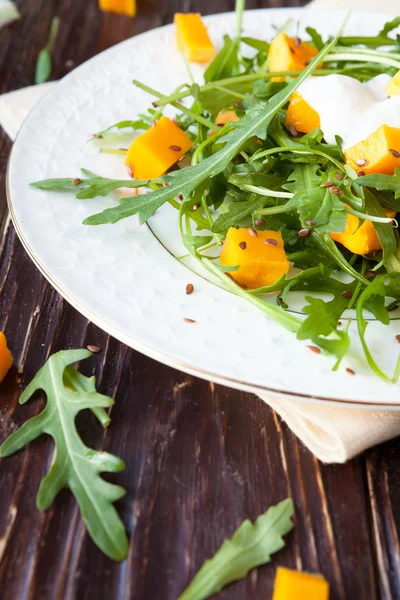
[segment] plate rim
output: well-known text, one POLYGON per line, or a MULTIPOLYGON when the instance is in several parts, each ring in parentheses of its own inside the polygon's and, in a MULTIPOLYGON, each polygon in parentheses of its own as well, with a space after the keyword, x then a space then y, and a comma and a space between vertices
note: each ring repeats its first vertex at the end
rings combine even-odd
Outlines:
MULTIPOLYGON (((27 241, 20 227, 14 211, 10 188, 10 166, 14 148, 22 129, 23 124, 13 141, 7 164, 5 181, 7 205, 13 226, 17 235, 29 257, 39 271, 56 291, 72 306, 82 315, 101 329, 129 347, 160 363, 207 381, 211 381, 224 386, 258 395, 263 394, 275 395, 286 400, 297 400, 302 403, 319 404, 323 403, 330 406, 355 408, 369 410, 383 410, 400 411, 400 403, 386 402, 377 403, 372 400, 351 400, 297 393, 248 382, 200 368, 192 364, 186 363, 174 357, 136 340, 110 325, 100 317, 93 313, 62 287, 44 267, 27 241)), ((59 81, 66 79, 81 68, 116 46, 121 46, 130 41, 152 33, 173 27, 173 24, 167 24, 130 37, 106 49, 85 61, 59 81)), ((290 7, 262 8, 246 10, 247 13, 266 12, 308 12, 320 13, 321 9, 305 7, 290 7)), ((57 85, 57 80, 54 85, 50 88, 33 108, 29 117, 42 102, 46 96, 52 92, 57 85)), ((383 11, 369 11, 357 10, 356 13, 377 14, 391 18, 389 14, 383 11)), ((232 15, 235 11, 228 11, 211 15, 204 15, 206 20, 217 16, 232 15)), ((346 14, 346 10, 331 8, 329 12, 346 14)))

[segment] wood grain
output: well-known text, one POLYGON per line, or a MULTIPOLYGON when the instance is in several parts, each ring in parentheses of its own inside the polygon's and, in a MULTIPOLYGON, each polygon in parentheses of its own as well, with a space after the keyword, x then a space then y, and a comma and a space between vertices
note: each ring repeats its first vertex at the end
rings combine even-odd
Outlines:
MULTIPOLYGON (((367 600, 400 598, 400 483, 399 440, 392 441, 343 466, 322 466, 263 402, 250 395, 211 384, 167 368, 129 349, 87 322, 50 287, 28 258, 7 219, 4 178, 10 143, 3 132, 0 136, 0 218, 3 228, 0 259, 0 328, 5 331, 15 357, 15 366, 2 385, 0 395, 0 441, 41 408, 40 399, 22 407, 17 404, 21 390, 53 351, 96 343, 103 351, 81 367, 86 374, 95 374, 102 392, 116 397, 110 428, 104 432, 88 412, 77 422, 86 442, 121 456, 126 462, 126 471, 111 478, 126 487, 128 493, 117 505, 130 534, 129 560, 118 566, 102 555, 88 538, 75 501, 68 491, 62 492, 51 509, 42 514, 34 506, 39 483, 52 460, 53 444, 45 436, 14 456, 0 462, 0 599, 5 600, 54 600, 111 599, 175 600, 202 564, 246 517, 254 519, 267 508, 290 494, 296 505, 296 529, 274 561, 218 595, 221 600, 270 599, 277 564, 323 573, 331 583, 331 600, 367 600)), ((199 10, 205 14, 233 9, 233 0, 169 0, 143 0, 136 20, 98 13, 95 0, 20 0, 21 21, 0 32, 0 93, 32 84, 36 55, 45 42, 52 17, 59 13, 62 23, 54 57, 54 79, 64 75, 74 66, 124 38, 171 21, 174 11, 199 10)), ((248 7, 298 5, 301 1, 263 3, 249 0, 248 7)))

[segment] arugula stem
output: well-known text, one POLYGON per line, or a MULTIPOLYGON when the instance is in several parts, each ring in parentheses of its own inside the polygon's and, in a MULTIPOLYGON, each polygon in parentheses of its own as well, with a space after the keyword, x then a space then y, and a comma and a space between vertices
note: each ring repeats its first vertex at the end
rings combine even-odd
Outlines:
POLYGON ((325 254, 335 261, 341 269, 349 274, 353 278, 367 286, 371 283, 367 279, 351 266, 337 247, 334 241, 330 238, 329 234, 324 235, 320 234, 315 231, 311 231, 310 237, 318 248, 325 254))
MULTIPOLYGON (((188 108, 181 104, 175 101, 169 101, 164 104, 169 104, 178 110, 182 112, 194 120, 200 123, 209 129, 215 129, 216 127, 215 123, 194 112, 188 108)), ((144 91, 160 99, 166 99, 165 95, 144 84, 137 81, 132 82, 138 87, 144 91)), ((155 102, 153 106, 157 106, 155 102)))
MULTIPOLYGON (((242 189, 251 192, 255 193, 259 195, 268 197, 287 198, 293 198, 294 194, 287 192, 283 192, 272 190, 265 188, 249 184, 247 184, 242 186, 242 189)), ((262 214, 261 212, 257 211, 257 214, 262 214)))
POLYGON ((222 92, 226 93, 228 91, 230 95, 239 99, 242 100, 247 97, 245 96, 247 95, 241 93, 230 90, 225 86, 220 85, 216 83, 212 83, 208 85, 210 85, 211 89, 215 89, 222 92))
POLYGON ((245 7, 245 0, 236 0, 235 10, 237 18, 237 31, 236 36, 239 41, 242 34, 242 27, 243 15, 245 7))
POLYGON ((374 222, 383 223, 390 223, 394 220, 393 219, 388 217, 380 217, 371 215, 354 210, 348 207, 346 207, 346 212, 355 216, 363 220, 374 222))
POLYGON ((288 146, 284 147, 279 146, 277 147, 256 153, 250 158, 249 163, 271 155, 284 152, 291 152, 296 154, 313 155, 317 155, 322 157, 328 160, 334 164, 337 168, 346 173, 344 165, 335 159, 331 156, 327 154, 322 151, 316 149, 308 150, 303 150, 298 147, 292 147, 288 146))
POLYGON ((349 52, 345 52, 347 53, 330 54, 325 57, 324 62, 339 62, 343 61, 366 62, 370 62, 382 64, 393 67, 400 70, 400 61, 398 61, 383 57, 379 56, 375 56, 371 54, 353 54, 349 52))

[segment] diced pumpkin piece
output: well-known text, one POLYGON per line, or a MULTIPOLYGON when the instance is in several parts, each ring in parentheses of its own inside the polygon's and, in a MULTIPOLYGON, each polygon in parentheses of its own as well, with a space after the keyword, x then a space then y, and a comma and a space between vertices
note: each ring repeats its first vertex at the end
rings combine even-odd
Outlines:
POLYGON ((186 14, 180 13, 175 13, 174 20, 176 27, 176 39, 179 50, 186 56, 189 61, 200 62, 208 62, 212 60, 215 54, 215 49, 208 34, 207 30, 203 22, 199 13, 190 13, 186 14))
MULTIPOLYGON (((347 223, 344 231, 340 233, 331 233, 330 235, 333 240, 339 242, 354 254, 365 255, 375 251, 381 250, 381 245, 374 227, 372 221, 365 221, 358 229, 359 223, 359 218, 351 214, 347 214, 347 223)), ((384 209, 388 217, 392 218, 396 215, 396 211, 386 208, 384 209)))
MULTIPOLYGON (((304 70, 309 63, 311 59, 315 57, 318 53, 317 49, 309 44, 292 38, 283 32, 280 32, 273 40, 270 45, 268 56, 268 61, 269 71, 274 72, 296 70, 304 70)), ((275 77, 271 81, 282 81, 285 77, 275 77)))
POLYGON ((289 106, 287 112, 285 123, 287 127, 293 126, 298 131, 306 134, 316 129, 320 128, 320 119, 319 115, 304 99, 298 91, 295 91, 291 97, 289 106))
POLYGON ((160 177, 188 151, 192 147, 193 142, 179 126, 173 121, 167 117, 163 116, 154 126, 135 139, 128 151, 127 162, 132 168, 133 172, 133 176, 137 179, 150 179, 160 177))
POLYGON ((390 97, 394 95, 400 95, 400 69, 397 73, 391 80, 387 86, 385 91, 390 97))
POLYGON ((0 382, 2 382, 13 363, 13 357, 11 352, 8 348, 6 338, 3 332, 0 332, 0 382))
POLYGON ((230 123, 238 122, 240 120, 236 113, 232 107, 230 107, 226 109, 222 109, 218 114, 216 118, 216 124, 219 125, 224 125, 230 123))
POLYGON ((136 0, 99 0, 99 9, 105 12, 110 12, 129 16, 134 17, 136 13, 136 0))
POLYGON ((361 171, 366 174, 379 173, 393 175, 395 168, 400 168, 400 129, 383 125, 365 139, 344 151, 347 164, 357 171, 361 171))
POLYGON ((251 289, 272 285, 283 275, 288 273, 289 263, 284 248, 283 240, 280 232, 270 231, 258 231, 256 236, 252 235, 248 228, 229 228, 220 256, 220 264, 230 266, 239 266, 238 270, 230 273, 237 283, 251 289))
POLYGON ((276 574, 273 597, 272 600, 328 600, 329 596, 329 583, 319 574, 313 574, 304 572, 300 572, 278 566, 276 574))

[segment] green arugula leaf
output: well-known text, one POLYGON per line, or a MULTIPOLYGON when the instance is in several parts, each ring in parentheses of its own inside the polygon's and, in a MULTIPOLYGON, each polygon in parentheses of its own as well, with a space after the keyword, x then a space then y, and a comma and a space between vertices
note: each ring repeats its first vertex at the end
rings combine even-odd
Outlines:
POLYGON ((151 124, 151 116, 148 119, 142 118, 134 120, 124 120, 114 124, 105 129, 98 132, 92 136, 89 141, 103 137, 107 134, 111 132, 115 129, 119 130, 124 129, 142 130, 146 130, 150 128, 151 124))
POLYGON ((354 183, 358 185, 366 187, 373 188, 379 191, 391 191, 395 193, 395 199, 400 198, 400 168, 396 168, 393 175, 377 174, 372 174, 357 178, 354 183))
POLYGON ((305 298, 309 304, 303 308, 303 312, 308 316, 303 322, 297 334, 297 338, 301 340, 312 339, 322 336, 327 336, 337 329, 339 319, 348 306, 349 300, 342 296, 338 296, 332 300, 327 302, 319 298, 315 298, 307 295, 305 298))
POLYGON ((239 66, 240 66, 238 54, 238 49, 239 45, 237 39, 233 39, 226 35, 224 37, 224 45, 207 68, 204 74, 204 78, 206 82, 213 82, 222 79, 235 76, 239 73, 239 66))
POLYGON ((170 198, 181 193, 185 198, 198 186, 206 180, 220 173, 228 166, 230 162, 241 150, 247 141, 254 136, 265 139, 267 132, 267 127, 277 112, 289 99, 294 91, 314 70, 336 43, 336 39, 330 42, 311 62, 301 75, 272 98, 269 102, 252 106, 241 121, 237 123, 237 127, 218 141, 225 142, 224 146, 213 155, 207 158, 196 165, 173 172, 164 177, 168 187, 148 194, 139 202, 134 201, 126 202, 119 206, 105 210, 86 219, 83 224, 90 225, 95 225, 113 223, 138 213, 141 224, 145 222, 170 198))
POLYGON ((269 43, 263 40, 258 39, 250 37, 243 37, 242 36, 241 41, 251 47, 261 52, 268 53, 270 45, 269 43))
POLYGON ((289 182, 281 187, 294 193, 293 197, 285 206, 298 212, 301 220, 302 226, 308 228, 311 220, 313 229, 321 233, 340 232, 344 230, 346 223, 345 205, 339 200, 338 196, 332 193, 329 188, 320 187, 322 183, 327 180, 327 175, 322 176, 317 173, 319 169, 319 165, 311 164, 298 164, 288 179, 289 182))
MULTIPOLYGON (((392 223, 386 223, 372 222, 382 247, 384 264, 389 260, 396 250, 396 240, 394 234, 394 229, 392 223)), ((365 210, 368 215, 379 217, 387 217, 386 212, 385 211, 372 191, 365 189, 365 210)))
MULTIPOLYGON (((102 177, 86 169, 81 169, 81 172, 87 177, 83 178, 69 178, 49 179, 36 182, 29 184, 33 187, 43 190, 47 190, 60 191, 66 189, 78 189, 76 196, 77 199, 87 199, 94 198, 98 196, 106 196, 117 189, 124 188, 135 188, 149 186, 149 180, 140 180, 136 179, 122 180, 115 180, 102 177)), ((162 179, 157 180, 153 179, 152 183, 162 182, 162 179)))
POLYGON ((122 487, 107 482, 100 477, 101 472, 118 472, 124 469, 123 461, 109 453, 92 450, 83 443, 76 430, 75 421, 77 414, 84 409, 90 409, 95 412, 111 406, 114 400, 96 392, 93 379, 87 380, 72 367, 73 363, 91 357, 92 353, 86 350, 69 350, 59 352, 50 357, 25 390, 20 399, 20 404, 25 404, 37 390, 43 390, 47 398, 47 404, 40 414, 28 420, 23 426, 4 441, 0 448, 0 457, 9 456, 44 433, 52 436, 56 448, 55 457, 48 473, 41 483, 37 496, 37 507, 43 511, 50 506, 61 489, 68 487, 76 498, 89 533, 93 540, 103 552, 113 560, 120 561, 127 557, 128 542, 124 526, 112 504, 126 493, 122 487))
POLYGON ((384 27, 382 29, 379 33, 378 35, 381 36, 385 36, 389 33, 396 28, 400 26, 400 17, 397 17, 385 23, 384 27))
POLYGON ((319 51, 323 48, 324 44, 321 35, 317 32, 316 28, 308 27, 307 26, 306 31, 310 36, 315 46, 319 51))
POLYGON ((214 222, 212 228, 212 233, 224 233, 231 227, 237 225, 243 219, 251 215, 256 210, 264 206, 266 198, 253 194, 252 194, 248 200, 243 202, 230 202, 227 206, 227 212, 220 214, 214 222))
MULTIPOLYGON (((369 300, 370 303, 378 296, 384 298, 389 295, 387 283, 389 281, 394 282, 398 287, 400 284, 400 273, 392 273, 385 275, 380 275, 363 291, 358 300, 356 310, 358 331, 367 361, 370 367, 377 376, 389 383, 394 383, 397 381, 400 362, 400 354, 397 362, 394 377, 387 376, 378 365, 374 359, 366 341, 365 335, 368 324, 363 315, 363 310, 369 300)), ((384 322, 389 323, 389 316, 384 317, 381 314, 380 319, 384 322)))
POLYGON ((38 56, 35 71, 35 83, 40 84, 46 82, 50 78, 52 70, 52 64, 51 53, 53 49, 57 35, 60 23, 60 19, 58 17, 54 17, 51 25, 49 37, 47 44, 41 51, 38 56))
POLYGON ((282 549, 285 545, 282 538, 294 527, 291 519, 294 513, 292 499, 287 499, 274 506, 270 507, 265 513, 258 517, 253 525, 249 520, 244 521, 236 531, 231 539, 225 540, 220 548, 212 558, 206 561, 189 586, 177 600, 203 600, 216 593, 231 582, 245 578, 250 570, 258 566, 269 562, 272 554, 282 549))

